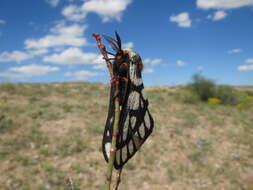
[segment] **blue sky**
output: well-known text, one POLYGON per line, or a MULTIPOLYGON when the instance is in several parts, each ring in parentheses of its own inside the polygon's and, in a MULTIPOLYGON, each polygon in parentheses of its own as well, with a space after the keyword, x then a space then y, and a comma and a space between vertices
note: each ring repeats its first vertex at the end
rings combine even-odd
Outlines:
POLYGON ((190 82, 192 74, 201 72, 205 76, 212 79, 221 84, 242 85, 253 85, 253 0, 171 0, 167 1, 161 0, 88 0, 28 0, 24 1, 12 0, 0 0, 0 81, 17 82, 54 82, 73 81, 108 82, 108 73, 98 51, 95 41, 91 35, 95 32, 112 36, 115 30, 120 34, 125 47, 135 49, 141 56, 145 67, 143 75, 145 85, 151 86, 184 84, 190 82))

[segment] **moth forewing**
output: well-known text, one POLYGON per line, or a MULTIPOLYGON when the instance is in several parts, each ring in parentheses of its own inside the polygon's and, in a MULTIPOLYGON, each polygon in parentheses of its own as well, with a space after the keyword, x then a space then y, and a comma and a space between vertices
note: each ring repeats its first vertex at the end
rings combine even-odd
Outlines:
POLYGON ((112 137, 113 127, 115 116, 115 106, 114 99, 115 89, 112 85, 111 87, 110 94, 109 106, 108 110, 108 114, 105 127, 104 132, 102 143, 102 149, 105 160, 107 161, 109 160, 110 152, 112 137))
POLYGON ((116 158, 113 166, 117 169, 123 168, 123 166, 138 150, 152 132, 154 124, 153 119, 148 110, 148 102, 142 93, 144 88, 141 75, 141 71, 143 66, 140 56, 135 52, 131 50, 121 50, 121 41, 119 36, 116 32, 116 40, 112 39, 111 37, 105 36, 104 37, 110 44, 115 51, 117 52, 113 66, 114 77, 117 77, 119 81, 119 89, 117 92, 113 84, 111 86, 110 97, 110 101, 104 134, 102 144, 103 153, 106 161, 109 159, 112 139, 112 131, 114 123, 115 111, 115 106, 114 102, 116 97, 118 97, 120 101, 120 105, 121 109, 119 121, 118 132, 116 142, 116 158))
POLYGON ((128 50, 129 60, 129 82, 126 97, 125 103, 122 108, 121 115, 120 119, 119 132, 117 139, 117 145, 116 143, 118 158, 118 160, 116 155, 115 165, 114 163, 116 169, 122 168, 125 163, 135 154, 148 137, 152 132, 154 124, 153 119, 149 112, 148 107, 148 102, 146 98, 144 98, 142 93, 144 88, 141 76, 141 72, 139 71, 138 62, 141 62, 139 55, 135 52, 128 50))

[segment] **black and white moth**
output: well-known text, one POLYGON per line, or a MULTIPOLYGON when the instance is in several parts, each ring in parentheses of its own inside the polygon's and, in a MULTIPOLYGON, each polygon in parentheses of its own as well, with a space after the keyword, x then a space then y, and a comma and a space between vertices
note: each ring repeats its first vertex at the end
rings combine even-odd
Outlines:
POLYGON ((102 143, 102 149, 105 160, 108 162, 110 154, 114 120, 115 120, 115 106, 114 101, 117 96, 120 101, 121 113, 120 111, 119 129, 116 142, 116 156, 114 166, 117 169, 122 168, 127 161, 138 151, 141 146, 152 132, 154 125, 153 119, 148 109, 148 101, 143 92, 144 86, 142 80, 141 71, 143 67, 141 57, 134 50, 121 49, 121 41, 119 36, 116 31, 116 40, 113 39, 107 36, 103 36, 110 44, 112 48, 116 53, 113 64, 113 73, 119 82, 119 89, 117 92, 114 84, 111 85, 109 107, 104 133, 102 143))

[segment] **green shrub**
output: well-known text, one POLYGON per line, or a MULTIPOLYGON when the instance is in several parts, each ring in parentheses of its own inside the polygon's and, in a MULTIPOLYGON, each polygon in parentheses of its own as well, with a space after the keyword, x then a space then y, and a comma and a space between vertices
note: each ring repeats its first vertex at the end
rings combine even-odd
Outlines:
POLYGON ((246 95, 251 96, 253 97, 253 91, 247 90, 242 91, 246 94, 246 95))
POLYGON ((213 98, 215 93, 215 83, 211 80, 205 78, 199 74, 196 74, 192 76, 193 82, 194 83, 190 84, 191 89, 195 94, 199 96, 200 100, 205 101, 209 100, 207 99, 209 98, 213 98))
POLYGON ((13 121, 12 123, 12 120, 11 120, 5 117, 7 116, 4 115, 0 115, 0 132, 4 132, 11 129, 13 121))
POLYGON ((220 99, 222 104, 235 105, 239 102, 239 97, 240 99, 239 93, 235 92, 237 91, 232 88, 233 87, 221 85, 222 86, 216 86, 216 89, 214 97, 220 99))
POLYGON ((208 79, 207 79, 199 74, 196 74, 192 76, 194 82, 189 85, 189 89, 195 94, 198 96, 201 101, 208 101, 208 99, 216 98, 220 100, 222 104, 233 105, 235 105, 241 102, 246 98, 242 95, 240 95, 240 93, 231 87, 230 86, 222 85, 216 85, 212 80, 208 79))

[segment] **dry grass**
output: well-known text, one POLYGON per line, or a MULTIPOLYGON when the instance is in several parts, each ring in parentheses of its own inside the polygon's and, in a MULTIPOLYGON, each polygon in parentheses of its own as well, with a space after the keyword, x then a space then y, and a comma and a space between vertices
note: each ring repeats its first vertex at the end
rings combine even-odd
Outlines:
MULTIPOLYGON (((101 84, 81 83, 63 83, 61 84, 0 84, 0 189, 7 190, 64 190, 70 189, 65 182, 66 178, 71 177, 75 184, 75 189, 103 190, 106 167, 100 148, 103 129, 107 113, 109 87, 101 84)), ((201 103, 191 104, 182 103, 177 98, 179 89, 163 87, 161 88, 147 88, 146 93, 149 98, 151 112, 155 121, 155 129, 152 135, 137 155, 128 163, 123 171, 123 179, 120 189, 125 190, 129 189, 176 190, 190 189, 197 190, 215 190, 219 189, 230 190, 236 190, 240 189, 249 190, 253 189, 253 111, 248 109, 240 110, 233 106, 213 105, 201 103)), ((251 87, 247 87, 248 92, 253 89, 251 87)))

